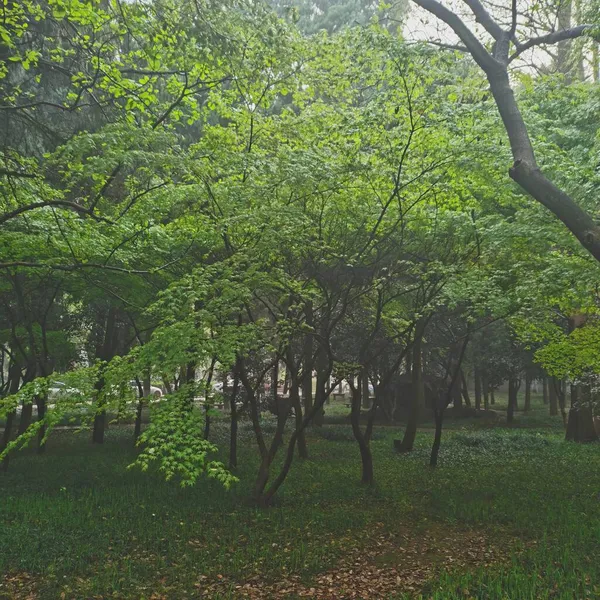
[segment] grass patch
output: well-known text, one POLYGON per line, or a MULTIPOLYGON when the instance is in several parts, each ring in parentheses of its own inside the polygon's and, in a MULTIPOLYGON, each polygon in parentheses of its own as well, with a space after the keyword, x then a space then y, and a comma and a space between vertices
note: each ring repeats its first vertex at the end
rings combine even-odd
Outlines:
MULTIPOLYGON (((401 434, 401 428, 377 427, 373 447, 377 485, 372 491, 358 485, 360 461, 357 447, 351 443, 347 426, 328 426, 309 434, 310 461, 296 461, 275 507, 261 512, 246 503, 258 462, 250 427, 244 423, 240 432, 240 484, 228 493, 212 481, 201 481, 192 489, 181 489, 151 474, 125 470, 135 455, 130 427, 110 427, 104 447, 91 446, 87 438, 68 430, 54 434, 43 457, 27 451, 13 458, 10 471, 0 479, 0 598, 106 598, 198 598, 205 588, 222 578, 232 583, 230 589, 209 597, 236 597, 236 586, 260 579, 268 583, 296 576, 308 585, 337 566, 353 548, 370 547, 376 532, 399 536, 407 527, 416 532, 470 527, 486 532, 492 543, 506 536, 515 539, 506 562, 484 566, 466 563, 458 570, 446 559, 422 592, 424 598, 479 598, 484 599, 557 598, 600 598, 600 445, 564 444, 561 430, 523 429, 479 429, 463 425, 444 434, 439 469, 432 471, 426 466, 433 433, 420 431, 414 452, 406 456, 393 453, 392 440, 401 434)), ((222 445, 227 437, 226 423, 216 421, 212 432, 222 445)), ((418 597, 420 590, 405 592, 399 587, 395 598, 418 597)))

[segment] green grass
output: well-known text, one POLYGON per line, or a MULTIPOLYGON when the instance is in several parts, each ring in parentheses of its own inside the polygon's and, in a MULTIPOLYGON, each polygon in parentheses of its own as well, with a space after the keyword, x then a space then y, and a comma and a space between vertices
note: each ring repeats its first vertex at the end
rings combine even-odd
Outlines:
MULTIPOLYGON (((376 522, 391 532, 407 525, 425 527, 430 523, 479 527, 495 535, 519 538, 509 563, 485 569, 463 569, 438 575, 423 592, 425 598, 531 599, 536 598, 600 598, 600 445, 576 445, 563 442, 559 416, 558 428, 481 428, 474 424, 453 424, 444 435, 439 468, 433 472, 426 466, 432 433, 422 430, 412 455, 397 455, 392 450, 392 439, 401 434, 401 428, 378 427, 373 444, 377 486, 372 491, 358 485, 360 458, 348 425, 330 425, 309 434, 310 461, 296 462, 274 508, 259 511, 246 501, 258 462, 247 423, 241 427, 239 483, 230 493, 205 479, 192 489, 182 489, 155 476, 125 469, 134 457, 130 428, 110 428, 103 448, 91 446, 86 438, 69 431, 55 433, 43 457, 27 451, 12 459, 10 472, 0 479, 0 573, 9 578, 31 576, 38 598, 144 598, 198 598, 200 577, 215 578, 219 575, 238 582, 254 575, 273 580, 294 572, 306 579, 335 565, 350 545, 366 543, 376 522)), ((546 419, 539 405, 531 416, 518 415, 521 426, 528 418, 533 426, 546 419)), ((0 587, 0 598, 19 597, 15 585, 0 587)), ((225 423, 216 423, 214 435, 223 441, 226 434, 225 423)))

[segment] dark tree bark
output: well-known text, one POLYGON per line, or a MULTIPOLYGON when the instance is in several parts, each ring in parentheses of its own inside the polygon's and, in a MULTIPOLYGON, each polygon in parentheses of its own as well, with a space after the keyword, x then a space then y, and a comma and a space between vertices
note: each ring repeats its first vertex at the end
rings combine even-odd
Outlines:
POLYGON ((240 381, 238 371, 238 366, 236 362, 232 390, 230 400, 230 434, 229 457, 229 468, 233 469, 237 468, 237 435, 238 427, 237 404, 237 399, 240 381))
MULTIPOLYGON (((304 408, 307 413, 311 411, 313 403, 313 380, 312 376, 313 370, 313 333, 305 333, 303 347, 303 362, 302 385, 302 392, 304 408)), ((314 327, 314 317, 312 303, 308 301, 305 306, 305 315, 306 323, 310 328, 314 327)))
POLYGON ((357 441, 359 447, 361 458, 361 483, 368 485, 373 485, 374 477, 373 461, 369 441, 363 434, 360 427, 361 397, 360 389, 352 383, 352 378, 350 378, 352 395, 351 423, 354 436, 357 441))
MULTIPOLYGON (((113 356, 116 345, 117 329, 116 322, 117 312, 115 307, 110 307, 107 314, 104 329, 104 339, 102 344, 97 353, 97 357, 103 361, 109 361, 113 356)), ((94 419, 92 437, 92 443, 103 444, 106 425, 106 412, 104 408, 104 401, 100 400, 97 407, 97 411, 94 419)), ((96 384, 96 388, 99 398, 102 393, 104 385, 104 378, 101 374, 96 384)))
POLYGON ((487 378, 488 377, 482 376, 483 395, 484 399, 484 410, 487 411, 489 410, 490 391, 490 387, 487 378))
POLYGON ((412 366, 411 370, 412 386, 412 394, 407 425, 404 436, 401 443, 396 448, 402 452, 409 452, 413 449, 416 433, 420 406, 424 403, 424 387, 422 369, 422 339, 424 334, 426 323, 423 322, 416 325, 412 353, 412 366))
POLYGON ((516 409, 517 396, 518 390, 518 381, 516 377, 510 377, 508 385, 508 398, 507 421, 508 424, 512 424, 514 421, 514 413, 516 409))
POLYGON ((467 379, 465 375, 464 370, 461 370, 461 391, 464 402, 466 407, 471 408, 472 404, 468 390, 468 384, 467 379))
POLYGON ((549 412, 552 417, 558 415, 558 398, 556 385, 555 378, 551 377, 548 383, 549 399, 549 412))
POLYGON ((414 2, 446 23, 461 40, 465 48, 486 75, 509 140, 514 161, 513 165, 509 170, 509 176, 537 201, 551 211, 577 238, 584 247, 600 262, 600 228, 589 213, 585 211, 567 194, 552 183, 542 172, 538 166, 527 128, 517 104, 509 79, 508 68, 510 62, 527 50, 543 44, 553 44, 578 37, 590 30, 592 25, 582 25, 523 41, 517 40, 517 2, 512 2, 512 27, 507 31, 497 24, 479 0, 468 0, 467 4, 477 20, 495 40, 490 53, 457 14, 436 0, 414 0, 414 2), (510 56, 511 41, 516 49, 510 56))
MULTIPOLYGON (((12 361, 9 367, 9 376, 8 395, 13 395, 17 393, 20 386, 21 374, 21 370, 18 364, 12 361)), ((16 410, 8 413, 2 439, 0 443, 0 454, 4 451, 10 442, 12 431, 16 416, 16 410)), ((2 467, 5 472, 8 470, 9 460, 9 456, 6 456, 2 462, 2 467)))
POLYGON ((369 380, 368 373, 368 369, 364 368, 361 373, 362 395, 362 408, 366 409, 370 408, 369 380))
POLYGON ((543 405, 547 405, 549 401, 548 392, 548 377, 544 375, 542 379, 543 385, 543 405))
MULTIPOLYGON (((46 414, 47 402, 47 398, 45 394, 36 395, 36 404, 38 412, 38 421, 43 422, 45 418, 46 414)), ((46 426, 42 424, 39 431, 38 436, 38 441, 37 450, 38 454, 44 453, 45 449, 45 444, 46 426)))
POLYGON ((481 375, 479 369, 475 367, 474 375, 475 397, 475 408, 478 413, 481 409, 482 391, 482 386, 481 375))
POLYGON ((438 399, 434 402, 434 412, 435 430, 434 441, 430 456, 430 467, 436 468, 441 444, 443 425, 443 419, 445 410, 452 401, 459 378, 459 374, 469 340, 469 334, 464 339, 452 376, 446 393, 446 397, 442 400, 438 399))
POLYGON ((567 427, 566 401, 566 382, 556 379, 555 381, 559 407, 564 426, 567 427))
POLYGON ((209 368, 208 373, 205 390, 205 398, 204 402, 205 416, 205 422, 203 435, 205 440, 209 440, 211 422, 210 411, 212 401, 211 386, 215 366, 217 361, 216 357, 213 357, 209 368))
POLYGON ((570 408, 569 412, 565 438, 568 441, 583 443, 588 442, 598 441, 598 435, 596 431, 593 419, 593 415, 591 407, 587 406, 575 406, 570 408))
POLYGON ((532 379, 531 374, 528 369, 525 374, 525 395, 524 408, 524 412, 529 412, 531 409, 531 393, 532 379))
POLYGON ((457 377, 454 383, 452 390, 451 389, 453 407, 456 412, 456 415, 460 415, 462 410, 462 403, 461 384, 460 377, 457 377))
POLYGON ((318 351, 317 366, 316 388, 315 397, 315 405, 320 407, 313 421, 313 424, 318 427, 322 426, 324 422, 324 410, 323 408, 329 396, 327 392, 327 386, 331 372, 327 352, 323 341, 318 351))

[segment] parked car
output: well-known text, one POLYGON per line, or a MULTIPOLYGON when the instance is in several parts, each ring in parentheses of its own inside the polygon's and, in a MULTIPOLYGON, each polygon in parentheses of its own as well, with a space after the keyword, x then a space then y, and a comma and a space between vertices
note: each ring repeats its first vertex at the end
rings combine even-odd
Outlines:
POLYGON ((64 382, 56 381, 48 388, 48 400, 55 400, 61 397, 64 397, 75 394, 80 394, 81 392, 76 388, 68 387, 64 382))

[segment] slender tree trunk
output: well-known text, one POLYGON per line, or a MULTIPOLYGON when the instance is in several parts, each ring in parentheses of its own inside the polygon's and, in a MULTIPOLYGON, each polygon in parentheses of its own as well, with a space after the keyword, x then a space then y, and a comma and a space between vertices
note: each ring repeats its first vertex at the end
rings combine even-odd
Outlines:
MULTIPOLYGON (((9 370, 9 376, 10 380, 8 388, 8 396, 13 395, 17 393, 20 387, 21 373, 20 367, 15 363, 11 363, 9 370)), ((4 451, 9 444, 16 416, 16 410, 15 410, 8 413, 3 434, 2 440, 0 443, 0 454, 4 451)), ((8 470, 9 460, 9 456, 6 456, 2 462, 2 467, 5 472, 8 470)))
POLYGON ((491 405, 495 405, 495 389, 492 385, 490 388, 490 403, 491 405))
POLYGON ((482 386, 481 375, 479 369, 475 367, 474 377, 475 393, 475 408, 478 413, 481 409, 482 391, 482 386))
POLYGON ((524 411, 528 413, 531 409, 531 392, 532 380, 531 375, 528 370, 525 375, 525 392, 524 411))
MULTIPOLYGON (((304 408, 308 414, 312 409, 313 403, 313 379, 312 375, 313 369, 313 334, 309 332, 304 335, 303 352, 302 392, 304 408)), ((312 303, 307 301, 304 309, 307 326, 311 328, 314 326, 314 319, 312 303)))
POLYGON ((467 335, 464 340, 447 390, 445 399, 442 402, 440 407, 438 398, 434 406, 435 434, 432 449, 430 456, 430 467, 437 467, 438 458, 441 442, 443 423, 443 416, 445 410, 452 400, 453 394, 456 394, 457 385, 460 381, 459 375, 469 341, 469 335, 467 335))
MULTIPOLYGON (((104 340, 97 358, 104 361, 109 361, 113 356, 116 339, 116 317, 117 315, 115 307, 110 307, 107 314, 104 330, 104 340)), ((93 425, 92 442, 100 444, 104 443, 104 435, 106 427, 106 411, 104 408, 105 402, 101 397, 104 385, 104 378, 101 374, 96 384, 96 388, 99 400, 93 425)))
POLYGON ((308 459, 308 451, 303 428, 302 430, 303 415, 299 392, 299 384, 296 377, 292 375, 290 386, 290 401, 295 414, 295 423, 298 439, 298 452, 301 459, 308 459))
POLYGON ((561 416, 563 421, 563 426, 567 427, 566 401, 566 382, 562 381, 556 380, 557 384, 557 393, 561 416))
POLYGON ((237 404, 237 400, 239 385, 239 380, 238 367, 236 363, 233 384, 230 400, 230 433, 229 456, 229 468, 233 469, 237 468, 237 437, 238 425, 237 404))
POLYGON ((484 410, 487 411, 489 410, 490 398, 490 388, 487 377, 486 376, 482 376, 483 395, 484 399, 484 410))
POLYGON ((432 448, 430 459, 430 466, 433 467, 437 466, 438 459, 441 442, 443 423, 443 411, 438 408, 434 408, 435 431, 434 442, 432 448))
POLYGON ((554 377, 551 377, 548 384, 549 396, 549 407, 550 415, 554 416, 558 415, 558 398, 556 386, 556 382, 554 377))
POLYGON ((415 336, 412 353, 413 357, 411 373, 412 379, 412 392, 407 425, 404 436, 397 449, 402 452, 407 452, 412 451, 416 435, 419 412, 419 407, 423 404, 424 392, 424 386, 422 374, 422 353, 421 349, 424 330, 424 324, 418 324, 415 330, 415 336))
POLYGON ((367 410, 370 406, 369 382, 368 371, 365 367, 361 372, 362 394, 362 407, 367 410))
POLYGON ((548 377, 544 375, 542 379, 543 385, 543 405, 547 405, 549 401, 548 394, 548 377))
POLYGON ((508 424, 512 424, 514 421, 514 414, 516 407, 516 400, 518 389, 518 383, 516 378, 510 377, 508 385, 508 399, 507 422, 508 424))
POLYGON ((323 407, 327 399, 328 395, 326 392, 327 384, 330 374, 328 366, 328 358, 323 347, 319 351, 319 355, 317 363, 317 373, 316 384, 315 403, 320 407, 313 421, 314 425, 318 427, 322 426, 324 422, 324 412, 323 407))
POLYGON ((457 416, 461 415, 462 407, 462 403, 461 384, 460 379, 461 378, 457 377, 453 385, 452 392, 452 396, 453 406, 457 416))
POLYGON ((463 370, 461 370, 461 388, 462 396, 464 400, 466 407, 471 408, 472 404, 468 390, 468 384, 467 379, 463 370))
POLYGON ((31 425, 33 412, 33 403, 23 403, 20 416, 18 432, 17 433, 20 437, 28 428, 31 425))
POLYGON ((209 440, 211 420, 210 412, 212 400, 211 388, 212 378, 214 373, 214 369, 217 361, 216 357, 213 357, 209 369, 206 383, 204 404, 205 412, 204 439, 209 440))
POLYGON ((372 485, 374 480, 373 460, 369 442, 365 438, 360 428, 361 393, 357 387, 352 386, 352 399, 351 422, 354 436, 357 441, 359 447, 361 458, 361 482, 367 485, 372 485))
MULTIPOLYGON (((45 394, 41 394, 36 396, 36 404, 38 411, 38 421, 43 422, 45 418, 47 405, 47 398, 45 394)), ((38 441, 37 450, 38 454, 44 453, 45 449, 45 444, 46 426, 42 425, 39 431, 38 436, 38 441)))

